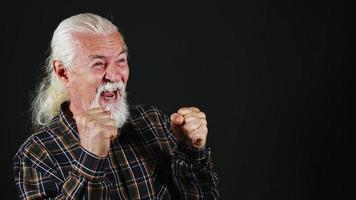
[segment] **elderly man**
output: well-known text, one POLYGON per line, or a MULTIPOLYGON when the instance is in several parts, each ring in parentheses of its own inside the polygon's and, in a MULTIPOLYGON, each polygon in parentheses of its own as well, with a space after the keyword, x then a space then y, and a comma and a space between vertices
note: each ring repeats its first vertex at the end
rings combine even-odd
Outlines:
POLYGON ((125 89, 129 75, 129 67, 127 59, 127 48, 123 38, 116 26, 106 19, 93 14, 86 13, 73 16, 61 22, 55 31, 51 43, 51 54, 47 61, 45 77, 33 102, 33 119, 37 131, 26 140, 15 156, 14 167, 15 179, 20 199, 167 199, 217 199, 219 196, 217 191, 218 179, 212 168, 210 152, 206 146, 207 132, 207 123, 205 114, 196 107, 184 107, 171 115, 169 119, 155 107, 139 105, 128 107, 126 100, 125 89))

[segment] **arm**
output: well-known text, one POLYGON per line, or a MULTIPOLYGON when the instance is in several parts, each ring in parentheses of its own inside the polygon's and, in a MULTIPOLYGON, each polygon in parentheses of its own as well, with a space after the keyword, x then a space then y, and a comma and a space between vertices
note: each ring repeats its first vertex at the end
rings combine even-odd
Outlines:
POLYGON ((109 188, 108 184, 103 180, 103 170, 107 160, 98 158, 82 149, 79 149, 78 155, 80 155, 78 159, 73 162, 72 168, 67 177, 64 177, 61 167, 56 163, 47 151, 42 145, 35 143, 31 143, 17 153, 14 159, 15 182, 18 190, 20 199, 83 199, 84 195, 90 199, 104 199, 108 198, 109 188))
POLYGON ((210 154, 210 150, 206 146, 202 149, 198 150, 191 149, 188 147, 180 145, 176 150, 173 155, 172 162, 172 175, 174 183, 179 191, 179 195, 181 199, 219 199, 219 195, 218 190, 219 180, 216 173, 213 171, 211 155, 210 154))
MULTIPOLYGON (((173 125, 176 113, 171 116, 171 122, 167 117, 163 115, 164 122, 164 127, 166 130, 172 151, 172 161, 171 166, 172 176, 172 180, 174 187, 177 192, 175 196, 180 199, 219 199, 218 187, 219 185, 219 179, 213 169, 210 149, 205 145, 207 133, 205 114, 200 113, 194 116, 202 116, 203 120, 197 120, 202 121, 202 125, 193 126, 189 121, 193 122, 191 115, 186 115, 181 122, 176 123, 180 125, 173 125), (201 135, 193 138, 189 136, 189 126, 194 129, 203 130, 201 134, 193 131, 194 135, 201 135)), ((185 114, 179 111, 178 110, 178 113, 185 114)))

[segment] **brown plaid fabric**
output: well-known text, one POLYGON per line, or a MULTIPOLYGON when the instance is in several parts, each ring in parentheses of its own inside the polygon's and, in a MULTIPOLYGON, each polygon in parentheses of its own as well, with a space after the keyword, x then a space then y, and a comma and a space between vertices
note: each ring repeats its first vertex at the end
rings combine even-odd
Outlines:
POLYGON ((36 133, 30 136, 19 149, 14 158, 15 181, 19 192, 19 199, 89 199, 93 200, 110 199, 218 199, 219 195, 217 189, 219 181, 212 168, 210 152, 207 148, 198 151, 189 148, 177 142, 171 131, 168 118, 155 107, 139 105, 130 108, 130 117, 126 125, 120 129, 120 136, 112 142, 109 154, 106 158, 97 157, 80 146, 79 137, 75 123, 69 110, 68 102, 64 102, 61 107, 59 115, 53 119, 51 123, 43 127, 36 133))

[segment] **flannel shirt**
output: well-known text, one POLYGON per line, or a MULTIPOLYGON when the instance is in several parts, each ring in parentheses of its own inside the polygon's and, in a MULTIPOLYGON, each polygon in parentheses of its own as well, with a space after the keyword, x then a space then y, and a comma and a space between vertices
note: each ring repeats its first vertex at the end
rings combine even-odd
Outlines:
POLYGON ((137 105, 130 108, 130 116, 127 123, 119 130, 120 135, 111 143, 108 156, 104 158, 99 157, 87 151, 81 146, 75 122, 69 109, 69 103, 65 102, 61 106, 59 114, 48 124, 32 135, 22 144, 14 158, 14 166, 15 180, 20 199, 88 199, 92 200, 111 199, 218 199, 219 195, 217 190, 219 179, 213 170, 210 149, 206 148, 201 150, 191 149, 184 145, 179 143, 173 135, 168 118, 154 106, 137 105))

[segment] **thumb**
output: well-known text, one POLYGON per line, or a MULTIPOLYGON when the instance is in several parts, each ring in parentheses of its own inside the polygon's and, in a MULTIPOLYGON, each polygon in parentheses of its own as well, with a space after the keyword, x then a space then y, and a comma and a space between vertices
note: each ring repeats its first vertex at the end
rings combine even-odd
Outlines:
POLYGON ((185 142, 185 137, 182 130, 182 127, 180 127, 184 124, 184 120, 185 121, 183 116, 177 113, 173 113, 170 117, 170 122, 172 130, 174 135, 177 139, 178 141, 185 142))
POLYGON ((174 127, 182 125, 184 122, 184 117, 177 113, 173 113, 170 117, 171 122, 171 126, 174 127))

